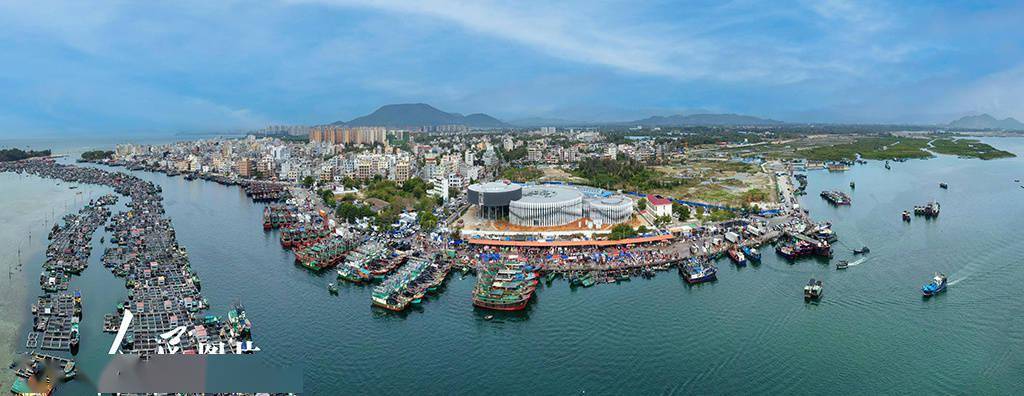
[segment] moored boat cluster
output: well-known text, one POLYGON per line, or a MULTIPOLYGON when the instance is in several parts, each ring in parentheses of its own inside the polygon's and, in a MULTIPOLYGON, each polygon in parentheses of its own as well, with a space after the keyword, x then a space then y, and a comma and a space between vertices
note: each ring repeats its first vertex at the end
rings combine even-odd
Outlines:
POLYGON ((243 189, 250 198, 257 202, 275 202, 283 200, 288 197, 288 191, 285 184, 272 182, 254 181, 247 181, 243 183, 243 189))
POLYGON ((199 278, 190 266, 187 251, 177 243, 171 221, 165 217, 160 188, 153 183, 128 174, 92 168, 58 164, 47 159, 0 164, 0 171, 22 172, 59 180, 108 186, 113 188, 116 193, 129 198, 127 211, 115 214, 107 230, 114 234, 110 241, 117 245, 104 251, 103 263, 116 275, 124 278, 128 296, 117 308, 117 314, 108 315, 106 323, 119 322, 123 310, 131 310, 134 316, 121 347, 122 351, 147 355, 161 352, 172 353, 176 351, 198 353, 200 345, 223 342, 229 345, 249 341, 251 325, 240 305, 229 311, 229 321, 209 320, 209 316, 201 313, 209 306, 201 296, 199 278), (167 337, 178 328, 188 330, 177 337, 167 337))
POLYGON ((503 258, 495 257, 487 261, 482 271, 477 273, 477 281, 472 294, 473 305, 479 308, 503 311, 516 311, 525 309, 532 297, 538 284, 536 268, 519 261, 514 257, 503 258))

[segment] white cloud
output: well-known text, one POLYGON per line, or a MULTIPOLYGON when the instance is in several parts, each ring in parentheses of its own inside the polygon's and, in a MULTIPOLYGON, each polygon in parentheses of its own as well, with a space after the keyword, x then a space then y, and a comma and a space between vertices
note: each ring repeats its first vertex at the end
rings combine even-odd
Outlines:
POLYGON ((700 21, 686 20, 669 27, 639 18, 630 19, 616 15, 617 9, 602 9, 601 5, 590 2, 565 4, 442 0, 403 1, 381 0, 368 2, 347 0, 292 0, 293 3, 311 3, 352 8, 365 8, 384 12, 424 17, 449 23, 475 33, 503 39, 534 49, 550 56, 574 62, 601 65, 620 71, 673 78, 679 80, 709 79, 723 81, 740 81, 771 78, 771 83, 783 83, 804 79, 812 68, 832 69, 826 61, 816 66, 778 46, 762 46, 753 41, 739 45, 735 42, 699 36, 700 21))

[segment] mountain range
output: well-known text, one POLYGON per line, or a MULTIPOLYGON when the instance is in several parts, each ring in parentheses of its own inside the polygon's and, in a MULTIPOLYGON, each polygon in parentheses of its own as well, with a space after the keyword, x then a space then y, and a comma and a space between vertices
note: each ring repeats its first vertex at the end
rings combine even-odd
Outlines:
POLYGON ((464 125, 479 128, 497 128, 509 126, 503 122, 486 114, 480 113, 465 115, 445 112, 424 103, 416 103, 412 104, 394 104, 382 106, 369 115, 361 116, 346 122, 340 121, 333 123, 335 125, 362 126, 411 127, 448 125, 464 125))
POLYGON ((464 125, 476 128, 530 127, 545 126, 574 126, 604 124, 610 124, 656 126, 744 125, 780 125, 782 121, 737 114, 698 114, 663 116, 654 116, 635 121, 599 123, 551 118, 526 118, 507 123, 486 114, 480 113, 466 115, 446 112, 424 103, 411 103, 409 104, 393 104, 382 106, 370 114, 347 121, 338 121, 332 125, 363 126, 412 127, 447 125, 464 125))
POLYGON ((988 114, 983 114, 979 115, 969 116, 962 117, 948 124, 949 127, 969 129, 993 129, 1012 130, 1017 131, 1024 130, 1024 123, 1010 117, 1000 120, 988 114))
MULTIPOLYGON (((787 122, 747 115, 735 114, 716 114, 708 113, 662 116, 653 116, 639 120, 620 122, 591 122, 539 117, 519 119, 508 123, 486 114, 480 113, 465 115, 443 111, 425 103, 385 104, 370 114, 347 121, 338 121, 333 125, 364 126, 409 127, 449 125, 464 125, 475 128, 499 128, 553 126, 565 127, 603 124, 610 125, 675 126, 758 126, 781 125, 787 122)), ((966 116, 951 122, 947 126, 952 128, 973 129, 994 129, 1024 131, 1024 123, 1012 118, 998 119, 988 114, 966 116)))
POLYGON ((744 126, 761 125, 781 125, 785 122, 770 119, 766 119, 752 116, 735 114, 692 114, 690 115, 654 116, 627 123, 648 126, 707 126, 730 125, 744 126))

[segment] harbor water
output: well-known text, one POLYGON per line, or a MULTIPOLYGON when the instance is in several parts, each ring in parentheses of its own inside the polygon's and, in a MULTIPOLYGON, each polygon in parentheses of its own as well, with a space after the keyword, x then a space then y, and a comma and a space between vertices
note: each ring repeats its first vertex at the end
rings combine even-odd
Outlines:
MULTIPOLYGON (((274 367, 302 367, 306 394, 609 394, 806 393, 835 390, 853 394, 902 393, 1024 393, 1024 316, 1024 267, 1018 237, 1024 214, 1024 189, 1013 179, 1024 179, 1024 139, 988 138, 989 144, 1018 154, 1016 158, 988 161, 948 157, 892 163, 891 171, 875 160, 843 172, 811 171, 802 204, 816 221, 831 221, 839 237, 832 262, 811 259, 788 263, 764 246, 762 264, 738 268, 721 259, 718 282, 688 287, 674 271, 658 273, 657 277, 572 290, 563 279, 539 290, 527 312, 484 318, 489 312, 474 311, 470 298, 474 277, 454 274, 442 293, 403 315, 392 314, 370 307, 370 288, 343 284, 337 296, 326 291, 335 273, 313 274, 293 264, 293 255, 280 247, 276 232, 262 231, 262 205, 251 202, 239 188, 145 172, 134 173, 162 185, 166 208, 212 306, 210 313, 223 315, 233 303, 242 301, 253 324, 254 341, 262 350, 258 357, 274 367), (902 222, 899 213, 931 200, 942 203, 939 217, 902 222), (949 292, 929 299, 922 298, 920 288, 936 271, 949 275, 949 292), (824 279, 824 295, 820 302, 804 303, 801 287, 811 278, 824 279), (853 205, 834 208, 818 196, 821 189, 849 192, 853 205), (870 246, 870 254, 854 256, 851 249, 870 246), (852 262, 847 270, 835 270, 838 259, 852 262)), ((82 378, 60 389, 60 394, 85 394, 103 367, 113 335, 100 333, 102 318, 125 293, 123 285, 98 263, 103 248, 97 247, 85 275, 72 279, 72 288, 81 288, 86 302, 80 363, 82 378)), ((0 208, 6 211, 30 194, 47 193, 17 185, 52 181, 4 176, 0 208)), ((24 278, 29 295, 36 293, 39 261, 25 263, 24 278)), ((16 246, 23 236, 4 232, 4 246, 16 246)), ((19 318, 27 318, 28 302, 24 302, 19 318)), ((12 342, 24 344, 24 330, 12 342)))

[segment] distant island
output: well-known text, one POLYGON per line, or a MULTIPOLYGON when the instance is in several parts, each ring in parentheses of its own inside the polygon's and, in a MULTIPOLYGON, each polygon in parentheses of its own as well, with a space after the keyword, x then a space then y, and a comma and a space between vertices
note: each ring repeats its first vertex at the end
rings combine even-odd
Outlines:
POLYGON ((51 156, 51 150, 32 151, 32 150, 27 151, 15 148, 9 149, 0 149, 0 162, 24 160, 22 159, 51 156))
POLYGON ((83 152, 80 159, 87 161, 96 161, 108 159, 112 158, 114 154, 114 151, 106 150, 94 150, 83 152))
POLYGON ((988 114, 982 114, 973 116, 966 116, 952 122, 947 125, 954 128, 971 129, 997 129, 1011 131, 1024 131, 1024 123, 1010 117, 1000 120, 988 114))

